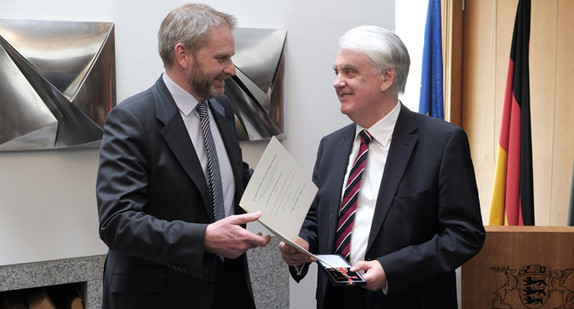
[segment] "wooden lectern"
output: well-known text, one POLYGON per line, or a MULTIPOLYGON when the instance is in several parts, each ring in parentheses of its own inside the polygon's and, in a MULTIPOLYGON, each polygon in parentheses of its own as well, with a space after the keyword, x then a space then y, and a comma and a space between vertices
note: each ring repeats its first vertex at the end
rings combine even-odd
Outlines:
POLYGON ((511 308, 574 308, 574 227, 506 226, 486 226, 486 239, 482 250, 474 257, 461 267, 462 303, 462 309, 511 308))

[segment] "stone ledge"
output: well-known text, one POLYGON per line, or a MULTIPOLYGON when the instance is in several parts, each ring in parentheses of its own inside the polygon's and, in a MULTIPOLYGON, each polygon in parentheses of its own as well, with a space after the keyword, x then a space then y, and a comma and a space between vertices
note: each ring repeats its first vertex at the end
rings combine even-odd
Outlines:
POLYGON ((280 240, 278 237, 272 237, 270 243, 265 247, 260 247, 252 249, 247 252, 253 291, 257 308, 289 309, 289 283, 290 277, 287 265, 282 258, 278 247, 280 240))
MULTIPOLYGON (((87 289, 84 301, 86 309, 101 309, 101 303, 103 269, 105 260, 105 255, 92 256, 30 263, 0 266, 0 292, 81 282, 87 283, 87 289)), ((288 268, 282 260, 278 246, 280 240, 274 236, 266 247, 248 250, 248 257, 253 291, 257 308, 289 309, 289 277, 288 268)))
POLYGON ((93 256, 65 259, 21 264, 0 266, 0 291, 7 291, 41 287, 71 283, 83 282, 87 283, 87 289, 84 301, 87 309, 101 309, 102 279, 103 267, 105 259, 105 255, 93 256))

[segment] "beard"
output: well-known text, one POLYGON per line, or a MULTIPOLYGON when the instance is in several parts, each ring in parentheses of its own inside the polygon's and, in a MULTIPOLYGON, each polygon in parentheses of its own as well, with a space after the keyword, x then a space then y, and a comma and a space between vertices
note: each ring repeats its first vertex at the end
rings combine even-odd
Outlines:
MULTIPOLYGON (((213 79, 205 75, 201 68, 196 66, 192 68, 191 77, 188 82, 191 87, 192 91, 202 100, 206 100, 216 96, 222 95, 225 89, 217 89, 213 87, 213 79)), ((214 79, 224 80, 229 77, 227 74, 223 73, 219 75, 214 79)))

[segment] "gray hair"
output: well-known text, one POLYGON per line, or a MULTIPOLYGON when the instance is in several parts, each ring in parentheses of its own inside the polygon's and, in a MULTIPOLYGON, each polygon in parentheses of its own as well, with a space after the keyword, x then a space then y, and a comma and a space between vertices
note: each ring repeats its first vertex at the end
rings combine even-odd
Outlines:
POLYGON ((232 15, 220 12, 205 4, 186 4, 172 10, 164 19, 161 24, 158 34, 158 48, 160 56, 165 66, 169 67, 173 64, 174 58, 174 48, 178 43, 182 43, 190 50, 194 52, 205 43, 212 28, 224 25, 228 25, 233 30, 237 22, 236 18, 232 15))
POLYGON ((404 93, 406 83, 410 64, 410 58, 406 47, 400 38, 394 33, 386 29, 375 26, 359 26, 348 31, 340 37, 338 44, 340 48, 362 53, 366 54, 376 68, 381 72, 389 68, 395 68, 395 79, 392 86, 397 95, 404 93))

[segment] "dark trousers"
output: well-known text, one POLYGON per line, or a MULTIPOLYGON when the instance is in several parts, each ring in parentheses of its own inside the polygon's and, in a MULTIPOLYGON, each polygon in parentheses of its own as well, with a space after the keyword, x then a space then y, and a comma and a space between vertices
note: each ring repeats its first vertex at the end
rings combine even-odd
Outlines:
POLYGON ((223 262, 219 257, 217 260, 217 275, 214 299, 214 309, 241 309, 254 308, 250 294, 249 289, 245 284, 245 280, 239 280, 236 278, 243 278, 243 274, 239 274, 238 272, 244 269, 237 264, 242 262, 238 260, 223 259, 225 260, 223 262))
POLYGON ((373 308, 366 303, 368 299, 367 294, 374 293, 359 287, 335 287, 329 283, 326 290, 324 308, 327 309, 342 309, 373 308))

